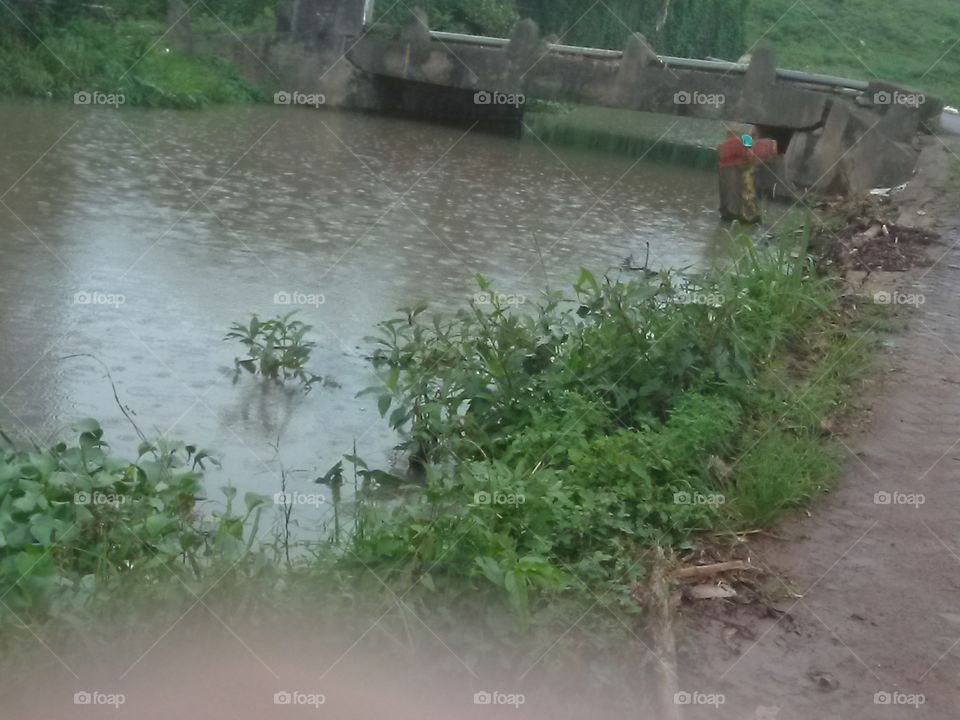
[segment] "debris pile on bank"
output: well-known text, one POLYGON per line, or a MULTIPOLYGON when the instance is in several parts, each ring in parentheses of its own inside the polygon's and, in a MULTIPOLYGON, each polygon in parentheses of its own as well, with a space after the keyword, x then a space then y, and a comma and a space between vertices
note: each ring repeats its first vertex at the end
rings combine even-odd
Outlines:
POLYGON ((825 261, 838 266, 845 271, 888 272, 900 272, 928 262, 927 246, 939 236, 928 230, 899 225, 894 221, 895 213, 888 198, 872 197, 858 200, 827 198, 818 203, 817 211, 834 220, 813 227, 813 244, 820 250, 825 261))

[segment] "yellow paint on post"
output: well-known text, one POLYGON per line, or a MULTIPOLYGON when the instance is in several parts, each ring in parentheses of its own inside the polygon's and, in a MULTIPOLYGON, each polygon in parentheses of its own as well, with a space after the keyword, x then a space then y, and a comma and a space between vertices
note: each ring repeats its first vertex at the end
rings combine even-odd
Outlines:
POLYGON ((746 223, 759 223, 761 220, 761 215, 759 201, 757 194, 755 178, 756 166, 752 163, 743 169, 743 190, 741 220, 746 223))

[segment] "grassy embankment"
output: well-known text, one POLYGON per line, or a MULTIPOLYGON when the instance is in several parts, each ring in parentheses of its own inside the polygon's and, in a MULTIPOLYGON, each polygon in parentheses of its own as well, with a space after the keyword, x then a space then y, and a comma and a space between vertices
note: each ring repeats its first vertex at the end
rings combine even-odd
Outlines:
POLYGON ((939 95, 950 105, 960 101, 960 5, 952 0, 926 0, 916 3, 905 3, 898 0, 810 0, 797 4, 790 0, 765 0, 753 3, 749 14, 747 39, 750 45, 762 38, 776 47, 781 65, 788 68, 833 74, 864 80, 880 79, 902 84, 939 95))
MULTIPOLYGON (((79 440, 51 449, 4 449, 0 455, 0 578, 6 639, 33 640, 20 621, 63 629, 149 601, 160 619, 216 579, 216 592, 206 600, 241 608, 300 606, 313 614, 346 608, 378 614, 395 591, 435 629, 464 630, 457 618, 470 617, 494 635, 524 636, 517 628, 548 629, 562 613, 590 608, 599 593, 622 613, 637 613, 630 589, 645 574, 650 548, 696 548, 706 533, 759 529, 827 490, 838 473, 838 451, 826 428, 845 408, 867 364, 871 338, 864 320, 843 310, 834 280, 816 276, 806 246, 756 250, 745 241, 735 266, 684 279, 677 275, 602 280, 584 272, 566 298, 551 292, 537 309, 517 311, 484 286, 493 301, 445 319, 415 307, 378 326, 376 364, 383 383, 372 389, 381 412, 400 433, 407 454, 427 469, 421 480, 398 480, 349 456, 324 478, 336 508, 337 526, 326 542, 289 549, 282 528, 267 543, 256 538, 271 497, 228 495, 227 509, 213 514, 200 499, 207 453, 194 447, 146 442, 136 460, 114 457, 93 420, 78 425, 79 440)), ((607 624, 589 642, 621 637, 622 625, 593 613, 580 625, 588 631, 607 624)))
POLYGON ((115 23, 77 19, 64 26, 47 29, 39 41, 9 36, 0 40, 0 96, 19 96, 73 100, 75 93, 82 92, 124 96, 124 105, 137 106, 192 108, 212 103, 250 102, 263 99, 262 93, 240 76, 234 66, 222 59, 187 56, 168 49, 161 39, 165 26, 156 20, 123 20, 115 23))

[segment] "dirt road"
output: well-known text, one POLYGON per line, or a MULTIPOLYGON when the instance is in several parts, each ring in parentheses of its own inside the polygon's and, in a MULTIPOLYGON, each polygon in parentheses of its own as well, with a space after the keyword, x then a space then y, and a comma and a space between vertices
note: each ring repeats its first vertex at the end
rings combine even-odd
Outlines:
POLYGON ((923 295, 924 304, 904 308, 910 329, 891 341, 890 355, 879 362, 894 369, 882 378, 869 421, 856 433, 840 439, 849 450, 846 476, 835 492, 776 530, 777 538, 751 542, 755 560, 798 595, 778 602, 775 611, 715 599, 684 610, 681 688, 691 694, 683 717, 780 720, 875 720, 907 718, 949 720, 960 718, 960 306, 960 198, 949 178, 952 161, 960 164, 960 137, 927 138, 919 176, 899 198, 902 219, 937 228, 942 241, 930 248, 932 266, 911 270, 904 279, 904 292, 923 295), (710 693, 722 693, 724 704, 705 705, 710 693))

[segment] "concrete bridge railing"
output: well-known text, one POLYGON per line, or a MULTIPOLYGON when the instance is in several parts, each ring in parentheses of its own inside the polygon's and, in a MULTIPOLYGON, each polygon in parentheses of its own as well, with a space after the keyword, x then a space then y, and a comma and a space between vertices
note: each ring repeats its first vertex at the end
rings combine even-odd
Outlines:
MULTIPOLYGON (((916 135, 941 114, 942 102, 893 84, 862 82, 779 69, 772 48, 756 50, 748 64, 658 56, 639 32, 631 37, 623 51, 578 48, 545 41, 531 20, 520 21, 510 38, 489 38, 431 31, 424 16, 415 12, 403 28, 372 27, 372 0, 286 0, 279 6, 277 34, 253 39, 260 68, 247 57, 244 65, 269 85, 287 90, 325 93, 328 103, 361 108, 518 127, 524 106, 517 98, 549 100, 751 124, 764 136, 777 139, 782 154, 773 170, 791 189, 856 195, 874 187, 896 185, 910 179, 918 157, 916 135)), ((236 61, 244 52, 235 46, 230 51, 236 61)))

